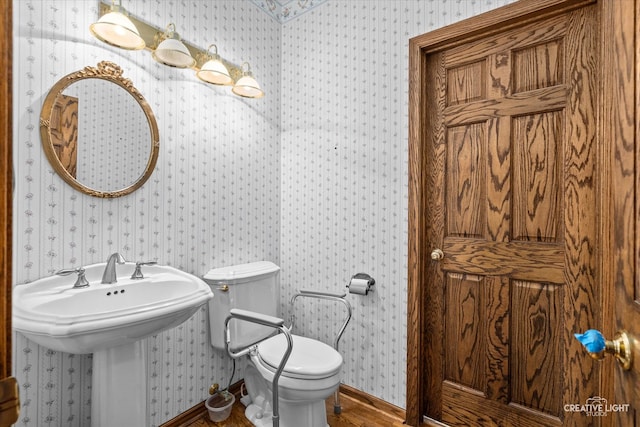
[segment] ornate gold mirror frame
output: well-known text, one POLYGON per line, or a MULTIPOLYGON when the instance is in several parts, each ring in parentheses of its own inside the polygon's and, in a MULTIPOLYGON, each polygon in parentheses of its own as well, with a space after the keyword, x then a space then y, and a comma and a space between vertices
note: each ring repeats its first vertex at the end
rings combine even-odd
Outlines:
MULTIPOLYGON (((72 187, 84 193, 95 197, 114 198, 129 194, 143 185, 151 175, 156 164, 159 151, 159 137, 157 124, 152 109, 140 92, 136 89, 130 79, 124 78, 122 69, 113 62, 102 61, 95 67, 88 66, 81 70, 65 76, 54 85, 45 98, 40 119, 40 131, 44 151, 50 163, 59 176, 72 187), (144 136, 150 135, 150 141, 137 141, 134 134, 131 142, 126 142, 128 146, 140 144, 142 163, 147 162, 143 170, 140 164, 142 173, 129 179, 122 178, 123 185, 116 184, 116 189, 106 188, 92 188, 100 185, 90 185, 77 178, 76 167, 90 168, 93 166, 78 164, 77 160, 79 144, 78 137, 79 118, 78 103, 102 105, 102 107, 121 114, 124 107, 119 105, 105 105, 105 99, 79 99, 62 93, 73 84, 87 79, 96 79, 100 82, 114 83, 126 91, 140 106, 148 124, 149 132, 145 131, 143 123, 134 123, 129 126, 140 126, 144 136)), ((121 161, 110 159, 117 168, 128 169, 123 161, 131 161, 130 156, 125 154, 121 161)), ((94 145, 109 144, 109 136, 102 134, 94 141, 94 145)), ((100 179, 109 180, 112 170, 108 168, 100 179)), ((116 121, 115 125, 108 122, 102 126, 109 128, 119 127, 121 123, 116 121)), ((104 90, 97 88, 98 94, 104 90)), ((100 158, 92 160, 97 162, 100 158)))

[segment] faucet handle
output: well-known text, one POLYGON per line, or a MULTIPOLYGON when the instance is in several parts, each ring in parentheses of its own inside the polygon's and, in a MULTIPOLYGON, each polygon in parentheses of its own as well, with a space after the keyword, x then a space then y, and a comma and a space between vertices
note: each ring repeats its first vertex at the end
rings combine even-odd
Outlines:
POLYGON ((144 277, 143 272, 142 274, 141 267, 143 266, 150 265, 154 265, 158 263, 156 261, 152 261, 144 262, 138 261, 140 262, 136 262, 134 273, 132 274, 131 279, 143 279, 144 277))
POLYGON ((74 273, 78 275, 73 287, 75 289, 84 288, 89 286, 89 283, 85 275, 85 269, 81 267, 73 269, 63 269, 54 273, 57 275, 65 276, 74 273))

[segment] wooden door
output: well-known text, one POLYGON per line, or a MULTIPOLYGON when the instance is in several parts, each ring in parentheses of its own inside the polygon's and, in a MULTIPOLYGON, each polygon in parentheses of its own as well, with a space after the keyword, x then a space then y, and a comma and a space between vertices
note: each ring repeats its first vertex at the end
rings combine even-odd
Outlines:
POLYGON ((77 176, 78 133, 79 101, 77 97, 60 94, 56 98, 51 111, 50 130, 50 137, 54 152, 62 167, 75 179, 77 176))
POLYGON ((582 413, 565 411, 565 404, 602 396, 601 367, 587 358, 572 333, 602 327, 601 244, 599 223, 603 182, 598 128, 600 77, 600 8, 595 2, 561 1, 523 1, 412 40, 411 81, 419 90, 410 90, 410 212, 409 283, 410 315, 408 339, 408 385, 407 422, 416 426, 423 416, 449 425, 550 426, 591 424, 582 413))
POLYGON ((11 319, 12 261, 11 252, 12 193, 12 74, 12 1, 1 1, 0 6, 0 28, 4 28, 0 35, 0 46, 3 46, 0 56, 0 67, 2 78, 0 78, 0 272, 0 335, 0 426, 8 426, 17 421, 19 406, 17 381, 11 375, 11 319))
POLYGON ((613 319, 611 327, 604 331, 606 337, 611 338, 618 330, 626 330, 632 342, 632 364, 630 370, 625 371, 609 356, 602 363, 609 364, 614 372, 614 393, 608 403, 616 405, 619 410, 609 416, 615 420, 615 426, 640 426, 640 168, 640 68, 637 64, 640 47, 639 35, 640 4, 639 0, 627 0, 623 2, 607 3, 603 18, 603 26, 607 29, 603 62, 613 69, 607 74, 611 77, 605 80, 604 116, 602 121, 605 135, 610 142, 609 159, 611 185, 606 194, 612 195, 608 200, 612 220, 605 225, 605 231, 611 238, 611 246, 603 253, 612 260, 605 283, 612 291, 609 305, 605 310, 613 319))

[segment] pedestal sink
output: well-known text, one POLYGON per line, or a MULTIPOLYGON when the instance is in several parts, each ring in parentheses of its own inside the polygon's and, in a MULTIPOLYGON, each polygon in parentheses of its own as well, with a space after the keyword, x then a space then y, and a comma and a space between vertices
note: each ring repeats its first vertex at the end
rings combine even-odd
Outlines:
POLYGON ((76 354, 93 353, 92 406, 92 427, 147 427, 149 417, 147 405, 146 351, 142 339, 179 325, 190 317, 213 296, 210 287, 199 278, 169 266, 143 266, 143 279, 131 279, 136 263, 117 265, 117 283, 102 285, 101 280, 106 262, 83 267, 89 287, 74 288, 75 276, 51 276, 23 285, 16 286, 13 291, 13 328, 38 344, 53 350, 76 354))

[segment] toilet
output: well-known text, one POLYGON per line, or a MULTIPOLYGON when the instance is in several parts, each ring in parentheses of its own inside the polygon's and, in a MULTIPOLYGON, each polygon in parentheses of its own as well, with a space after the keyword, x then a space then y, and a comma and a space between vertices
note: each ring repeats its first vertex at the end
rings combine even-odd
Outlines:
MULTIPOLYGON (((320 341, 292 334, 293 342, 292 352, 279 379, 278 385, 279 427, 327 427, 325 400, 335 392, 339 385, 343 358, 334 348, 320 341)), ((277 309, 279 298, 279 266, 267 261, 255 262, 210 270, 203 278, 210 285, 215 296, 209 303, 209 314, 211 343, 214 348, 225 350, 225 320, 231 309, 242 309, 277 317, 277 309)), ((244 414, 255 427, 272 427, 272 383, 274 375, 287 348, 287 343, 283 334, 272 336, 274 329, 248 322, 234 321, 229 324, 232 347, 237 350, 244 348, 261 339, 265 339, 253 348, 249 355, 251 363, 245 370, 245 385, 251 400, 244 414)))

